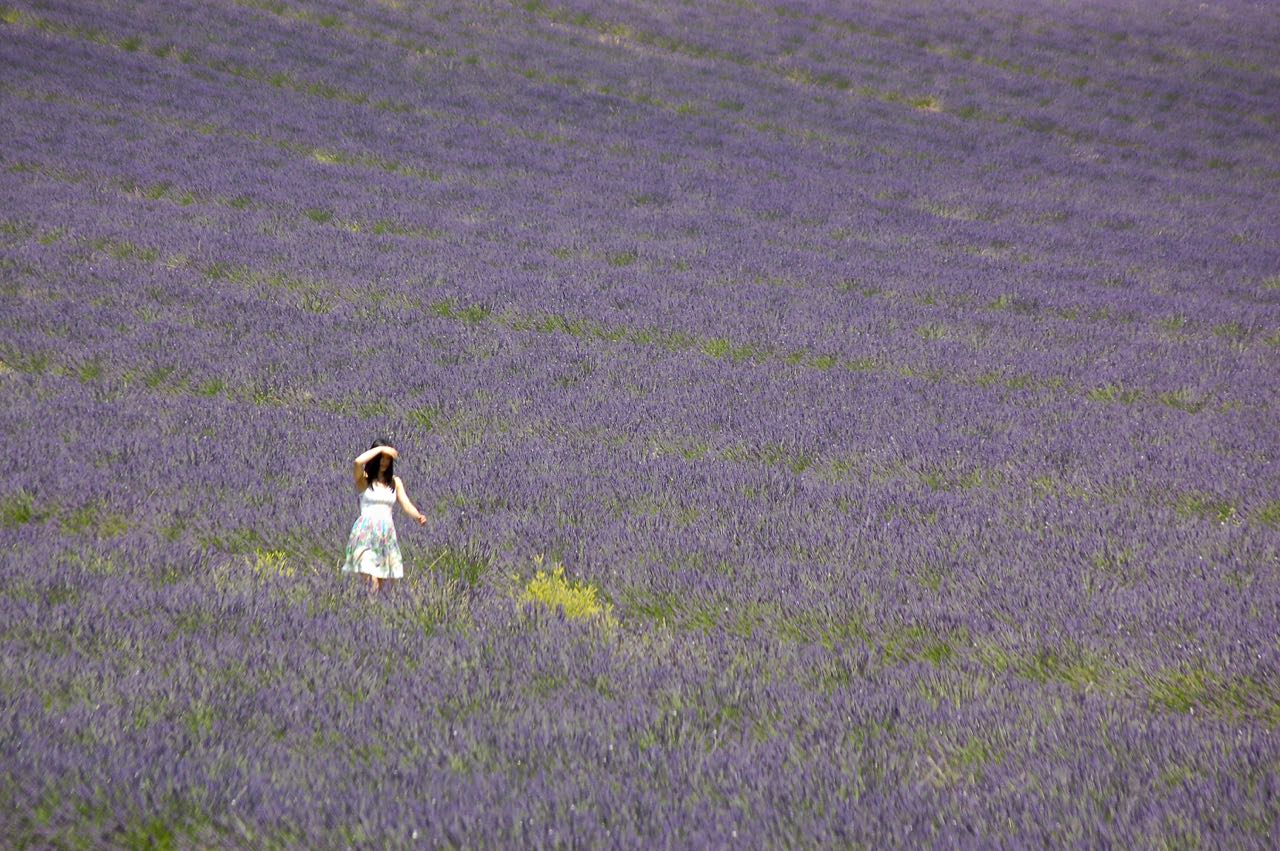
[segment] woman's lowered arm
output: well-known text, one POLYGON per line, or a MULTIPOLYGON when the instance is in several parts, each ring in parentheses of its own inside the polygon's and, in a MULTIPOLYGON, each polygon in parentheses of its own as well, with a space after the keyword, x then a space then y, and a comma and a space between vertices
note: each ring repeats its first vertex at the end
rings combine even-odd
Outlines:
POLYGON ((421 524, 425 523, 426 517, 420 513, 410 500, 401 480, 397 475, 395 478, 397 500, 402 509, 407 514, 421 524))

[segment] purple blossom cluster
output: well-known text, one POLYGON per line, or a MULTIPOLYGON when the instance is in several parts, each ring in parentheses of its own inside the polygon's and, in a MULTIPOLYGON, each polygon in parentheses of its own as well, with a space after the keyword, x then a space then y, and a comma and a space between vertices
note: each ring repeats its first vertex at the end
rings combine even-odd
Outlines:
POLYGON ((1280 844, 1280 166, 1276 17, 1255 3, 984 4, 544 1, 414 5, 363 0, 238 0, 228 3, 3 0, 0 4, 0 460, 9 472, 0 486, 0 832, 16 847, 814 847, 950 846, 1274 847, 1280 844), (357 506, 350 463, 379 434, 398 447, 397 471, 428 523, 398 522, 406 576, 387 599, 369 600, 337 570, 357 506), (544 555, 613 607, 608 626, 519 599, 544 555))

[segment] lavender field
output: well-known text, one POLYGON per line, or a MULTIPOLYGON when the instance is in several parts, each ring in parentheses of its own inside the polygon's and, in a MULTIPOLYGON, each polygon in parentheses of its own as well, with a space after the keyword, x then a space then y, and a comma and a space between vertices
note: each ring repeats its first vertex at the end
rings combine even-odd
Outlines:
POLYGON ((403 0, 0 0, 0 836, 13 848, 970 847, 1263 848, 1280 846, 1280 14, 1272 3, 823 0, 540 0, 449 4, 403 0), (406 579, 380 600, 338 571, 358 506, 351 461, 381 435, 400 451, 396 469, 427 523, 396 513, 406 579))

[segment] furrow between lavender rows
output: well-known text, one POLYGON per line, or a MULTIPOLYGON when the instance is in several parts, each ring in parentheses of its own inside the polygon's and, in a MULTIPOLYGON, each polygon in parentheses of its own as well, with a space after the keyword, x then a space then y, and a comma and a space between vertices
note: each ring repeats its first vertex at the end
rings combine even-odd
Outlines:
MULTIPOLYGON (((1106 6, 1067 10, 1049 3, 1021 4, 1011 11, 989 6, 975 11, 965 8, 948 9, 932 8, 924 19, 929 28, 919 27, 912 12, 895 3, 882 3, 876 13, 889 16, 890 24, 878 28, 820 13, 811 16, 826 25, 876 37, 907 41, 919 49, 958 52, 969 48, 993 50, 997 47, 982 40, 993 26, 1007 27, 1016 35, 998 48, 1005 52, 1023 49, 1037 59, 1043 59, 1046 50, 1060 50, 1054 61, 1080 59, 1082 63, 1111 61, 1126 72, 1136 68, 1158 74, 1176 70, 1167 67, 1172 58, 1218 66, 1215 71, 1247 72, 1246 80, 1263 76, 1269 83, 1280 78, 1280 68, 1263 60, 1270 59, 1264 51, 1255 59, 1242 54, 1243 43, 1232 35, 1242 14, 1264 12, 1249 24, 1274 24, 1260 7, 1239 6, 1215 10, 1213 15, 1202 18, 1194 13, 1182 16, 1177 42, 1159 40, 1171 35, 1132 15, 1130 9, 1114 10, 1106 6), (947 15, 963 16, 965 25, 976 20, 980 24, 971 41, 962 45, 918 44, 919 40, 940 31, 957 40, 970 34, 966 27, 948 19, 947 15), (1210 42, 1212 50, 1188 47, 1189 41, 1210 42), (1060 49, 1062 43, 1073 45, 1071 50, 1060 49)), ((1042 73, 1004 61, 1003 57, 990 62, 1020 73, 1042 73)), ((1173 11, 1150 4, 1152 16, 1170 16, 1173 11)), ((791 12, 784 7, 772 7, 772 13, 787 17, 791 12)), ((974 56, 966 60, 986 63, 987 58, 974 56)), ((731 1, 754 8, 750 0, 731 1)), ((864 4, 863 11, 871 11, 876 4, 864 4)))
MULTIPOLYGON (((868 40, 888 42, 901 51, 890 60, 902 65, 913 65, 922 52, 952 59, 959 64, 976 64, 993 73, 1033 77, 1077 90, 1096 91, 1145 99, 1154 96, 1151 87, 1165 81, 1173 69, 1166 66, 1168 52, 1188 60, 1205 61, 1206 55, 1193 56, 1184 48, 1151 48, 1165 60, 1136 56, 1134 50, 1144 39, 1130 32, 1111 32, 1087 45, 1079 36, 1084 28, 1075 25, 1065 42, 1051 37, 1050 28, 1066 29, 1058 23, 1024 14, 1000 22, 1017 32, 1017 37, 997 44, 984 36, 989 29, 991 8, 975 14, 967 9, 934 9, 924 21, 903 13, 897 4, 877 11, 863 4, 858 22, 824 12, 755 3, 750 0, 732 0, 738 14, 744 8, 766 18, 773 16, 779 27, 808 19, 818 25, 806 31, 807 45, 817 43, 824 52, 849 42, 862 49, 868 40), (830 43, 812 37, 819 32, 831 35, 830 43), (1143 58, 1148 62, 1137 69, 1146 76, 1134 77, 1134 69, 1143 58), (964 16, 963 23, 947 18, 964 16)), ((1278 122, 1280 115, 1248 110, 1248 106, 1265 110, 1267 103, 1246 100, 1235 79, 1215 91, 1218 97, 1197 98, 1197 92, 1174 101, 1178 105, 1267 125, 1278 122), (1226 92, 1245 102, 1245 108, 1220 96, 1226 92)), ((690 19, 697 14, 706 15, 702 32, 708 33, 723 25, 724 4, 706 3, 683 14, 680 24, 689 31, 697 24, 690 19)), ((776 31, 767 25, 749 47, 782 50, 789 49, 766 39, 776 31)), ((1250 80, 1267 71, 1260 62, 1249 66, 1250 80)), ((627 12, 626 4, 610 4, 615 14, 627 12)), ((1239 59, 1226 60, 1240 68, 1239 59)))

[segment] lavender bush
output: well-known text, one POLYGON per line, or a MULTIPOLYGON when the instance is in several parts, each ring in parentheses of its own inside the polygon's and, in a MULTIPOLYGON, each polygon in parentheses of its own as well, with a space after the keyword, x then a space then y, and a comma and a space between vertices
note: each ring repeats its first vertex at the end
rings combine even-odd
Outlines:
POLYGON ((7 0, 0 4, 0 379, 5 477, 0 486, 0 832, 13 847, 1266 847, 1280 846, 1280 144, 1279 19, 1256 3, 971 4, 543 1, 450 4, 322 0, 113 3, 7 0), (389 435, 424 527, 396 514, 407 576, 388 599, 370 600, 337 573, 357 505, 349 465, 375 434, 389 435))

